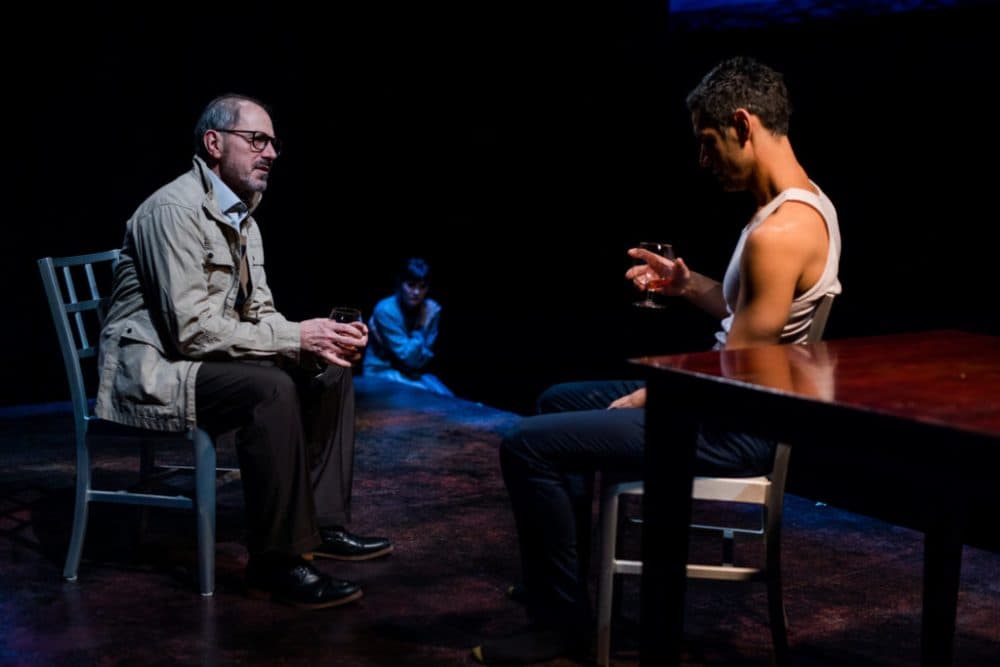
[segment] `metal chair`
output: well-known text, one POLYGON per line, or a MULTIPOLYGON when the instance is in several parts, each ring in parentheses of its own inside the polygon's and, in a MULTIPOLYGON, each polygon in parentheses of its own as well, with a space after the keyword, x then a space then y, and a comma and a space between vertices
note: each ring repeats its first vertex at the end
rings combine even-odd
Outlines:
MULTIPOLYGON (((687 564, 687 578, 729 581, 764 581, 767 587, 769 621, 774 649, 774 662, 778 665, 786 664, 788 652, 787 621, 783 600, 780 564, 780 537, 784 490, 791 447, 784 443, 778 443, 772 472, 765 476, 743 478, 697 477, 693 480, 692 498, 696 501, 707 501, 755 506, 761 511, 759 527, 750 528, 692 523, 691 529, 719 534, 722 540, 721 564, 687 564), (734 561, 735 539, 737 534, 763 541, 765 554, 763 567, 737 566, 734 561)), ((644 483, 638 481, 611 485, 603 490, 600 508, 601 560, 598 577, 597 632, 596 662, 601 667, 609 665, 615 575, 642 575, 642 561, 618 558, 619 507, 622 496, 642 496, 644 483)), ((827 293, 818 305, 807 336, 807 342, 817 342, 822 339, 834 296, 827 293)))
MULTIPOLYGON (((73 525, 63 575, 69 581, 76 581, 86 533, 89 503, 96 502, 188 509, 195 510, 197 528, 199 585, 201 596, 210 596, 214 593, 216 495, 217 475, 215 446, 211 437, 201 429, 172 433, 127 427, 102 421, 91 414, 82 365, 84 359, 96 359, 100 328, 107 312, 108 300, 99 285, 110 285, 111 275, 119 258, 118 249, 91 254, 58 258, 48 257, 37 260, 64 361, 73 406, 76 452, 76 487, 73 525), (194 494, 190 496, 157 494, 129 489, 92 489, 90 440, 98 437, 125 438, 140 445, 140 482, 145 483, 184 471, 194 473, 194 494), (158 466, 155 462, 155 448, 186 438, 193 446, 194 466, 158 466)), ((238 476, 238 469, 222 468, 227 480, 238 476)))

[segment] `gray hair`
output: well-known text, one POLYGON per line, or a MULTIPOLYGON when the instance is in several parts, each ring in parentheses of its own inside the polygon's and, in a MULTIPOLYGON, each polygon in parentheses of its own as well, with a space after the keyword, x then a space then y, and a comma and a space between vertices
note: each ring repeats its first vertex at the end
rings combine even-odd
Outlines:
POLYGON ((238 125, 241 109, 244 104, 249 103, 256 105, 264 109, 270 116, 270 111, 266 105, 257 99, 245 95, 233 93, 228 93, 212 100, 204 109, 195 126, 194 135, 195 153, 204 159, 209 157, 205 148, 203 139, 205 132, 211 129, 235 129, 238 125))

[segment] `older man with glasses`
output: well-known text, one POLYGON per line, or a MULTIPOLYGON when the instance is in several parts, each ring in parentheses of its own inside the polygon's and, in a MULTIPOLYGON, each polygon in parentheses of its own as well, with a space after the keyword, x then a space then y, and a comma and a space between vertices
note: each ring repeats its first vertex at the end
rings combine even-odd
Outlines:
POLYGON ((101 336, 100 377, 96 413, 101 418, 139 427, 179 431, 197 424, 215 436, 233 432, 239 458, 247 516, 249 559, 246 578, 248 592, 307 608, 331 607, 358 599, 363 593, 357 584, 331 577, 314 566, 313 556, 343 560, 364 560, 388 554, 393 546, 387 538, 358 536, 348 532, 354 453, 354 398, 351 369, 367 346, 368 332, 364 323, 340 323, 324 317, 291 323, 276 310, 265 276, 261 234, 252 213, 258 206, 281 148, 265 105, 251 98, 231 93, 209 102, 196 125, 194 167, 150 196, 128 221, 110 307, 101 336))

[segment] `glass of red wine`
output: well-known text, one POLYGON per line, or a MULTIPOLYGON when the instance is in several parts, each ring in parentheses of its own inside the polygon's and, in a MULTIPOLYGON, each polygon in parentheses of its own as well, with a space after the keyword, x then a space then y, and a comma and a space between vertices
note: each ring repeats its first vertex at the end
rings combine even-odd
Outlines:
MULTIPOLYGON (((666 307, 661 303, 654 298, 655 291, 668 285, 672 280, 662 278, 651 269, 647 269, 643 277, 643 283, 645 295, 642 300, 634 302, 634 306, 651 309, 661 309, 666 307)), ((661 242, 643 241, 637 247, 672 260, 676 258, 671 244, 661 242)), ((636 265, 646 265, 645 260, 635 259, 636 265)))

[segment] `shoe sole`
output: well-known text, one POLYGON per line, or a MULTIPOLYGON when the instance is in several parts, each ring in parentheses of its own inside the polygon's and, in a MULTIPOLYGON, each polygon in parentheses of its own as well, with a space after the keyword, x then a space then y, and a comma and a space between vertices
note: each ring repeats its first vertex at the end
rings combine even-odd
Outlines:
POLYGON ((345 556, 326 553, 319 551, 312 552, 312 556, 316 558, 323 558, 344 561, 364 561, 382 557, 388 555, 394 550, 394 546, 391 545, 383 549, 374 552, 353 556, 345 556))
POLYGON ((247 589, 246 593, 247 597, 254 599, 272 601, 288 605, 296 608, 313 610, 334 607, 349 603, 357 600, 363 597, 363 591, 359 589, 353 593, 344 597, 320 603, 307 603, 295 601, 280 597, 275 595, 269 591, 258 589, 247 589))

